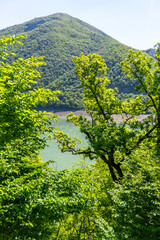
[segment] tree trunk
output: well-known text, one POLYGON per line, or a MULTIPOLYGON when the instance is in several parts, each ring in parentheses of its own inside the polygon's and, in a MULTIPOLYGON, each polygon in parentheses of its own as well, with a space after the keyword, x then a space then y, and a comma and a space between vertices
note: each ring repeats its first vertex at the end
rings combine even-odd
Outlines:
POLYGON ((113 166, 109 163, 108 164, 108 165, 111 175, 113 181, 117 183, 118 181, 118 179, 115 173, 113 166))
POLYGON ((113 181, 116 182, 118 181, 117 177, 115 173, 114 169, 110 163, 110 160, 109 162, 103 154, 101 157, 101 159, 108 165, 111 176, 113 181))
POLYGON ((105 156, 101 156, 101 159, 108 165, 112 179, 114 182, 119 183, 123 177, 123 174, 120 166, 122 165, 120 163, 116 164, 114 161, 113 150, 109 156, 109 160, 107 160, 105 156), (116 171, 118 176, 116 176, 115 169, 116 171))
POLYGON ((116 164, 113 162, 112 166, 113 164, 113 166, 116 170, 118 174, 119 179, 122 179, 123 178, 123 174, 120 166, 122 165, 120 163, 116 164))

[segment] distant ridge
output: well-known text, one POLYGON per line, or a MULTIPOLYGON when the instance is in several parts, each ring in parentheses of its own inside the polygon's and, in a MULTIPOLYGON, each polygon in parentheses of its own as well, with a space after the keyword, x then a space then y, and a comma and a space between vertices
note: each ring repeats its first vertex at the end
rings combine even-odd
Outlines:
POLYGON ((17 34, 22 32, 24 30, 26 32, 30 31, 42 24, 48 22, 50 22, 56 20, 60 20, 60 19, 65 17, 67 19, 73 19, 79 23, 81 25, 91 30, 103 35, 104 36, 106 36, 111 37, 105 33, 104 32, 89 24, 77 18, 71 16, 65 13, 55 13, 57 14, 52 14, 48 16, 35 18, 32 20, 27 21, 22 24, 18 24, 5 28, 1 30, 0 31, 2 32, 6 32, 6 30, 13 31, 14 29, 17 33, 17 34), (30 28, 23 29, 22 27, 23 25, 28 26, 34 25, 32 29, 30 28), (33 23, 34 21, 35 25, 33 23))
MULTIPOLYGON (((120 66, 120 62, 127 56, 129 47, 117 41, 100 30, 90 25, 83 21, 63 13, 57 13, 44 17, 36 18, 30 21, 28 21, 22 24, 16 25, 0 30, 0 36, 7 35, 26 35, 29 37, 23 40, 24 45, 16 47, 15 51, 18 57, 20 56, 26 58, 32 56, 45 56, 46 66, 40 69, 42 77, 38 80, 38 86, 51 88, 52 90, 59 89, 62 93, 60 97, 60 101, 56 104, 56 108, 73 109, 78 109, 82 108, 82 91, 79 80, 74 75, 74 65, 72 61, 72 56, 78 56, 82 52, 86 54, 94 52, 101 55, 104 58, 108 68, 108 77, 111 81, 111 87, 118 87, 120 94, 132 93, 136 83, 127 79, 124 75, 120 66)), ((49 107, 53 107, 51 102, 49 107)))
POLYGON ((152 48, 145 50, 142 51, 145 52, 150 56, 154 58, 155 53, 155 49, 152 48))

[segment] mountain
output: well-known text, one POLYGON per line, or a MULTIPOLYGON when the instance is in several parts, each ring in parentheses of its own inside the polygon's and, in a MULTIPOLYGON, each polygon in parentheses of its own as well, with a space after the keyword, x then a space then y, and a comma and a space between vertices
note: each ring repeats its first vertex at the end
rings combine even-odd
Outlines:
POLYGON ((155 49, 151 48, 143 51, 144 52, 145 52, 150 56, 153 58, 156 56, 154 56, 155 54, 155 49))
MULTIPOLYGON (((38 87, 46 87, 54 90, 57 89, 61 90, 60 100, 54 107, 77 109, 82 108, 82 91, 79 80, 74 75, 74 65, 72 61, 72 56, 79 56, 82 51, 85 54, 92 53, 94 52, 101 55, 104 58, 108 68, 108 77, 111 81, 110 87, 118 87, 121 96, 132 93, 136 83, 126 78, 122 72, 120 65, 120 62, 127 56, 129 47, 117 41, 103 32, 92 26, 78 19, 62 13, 59 13, 44 17, 37 18, 19 25, 17 25, 0 30, 0 37, 4 35, 6 36, 11 35, 26 35, 29 37, 23 40, 24 45, 15 47, 15 52, 17 53, 17 57, 22 57, 26 58, 32 56, 45 56, 46 66, 41 67, 40 71, 42 76, 38 81, 38 87)), ((49 107, 53 107, 51 103, 49 107)))

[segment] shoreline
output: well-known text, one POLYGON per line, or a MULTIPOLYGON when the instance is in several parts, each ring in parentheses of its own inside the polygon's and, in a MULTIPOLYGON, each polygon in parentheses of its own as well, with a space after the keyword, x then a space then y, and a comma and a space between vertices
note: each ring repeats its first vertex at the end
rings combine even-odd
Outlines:
MULTIPOLYGON (((52 111, 50 112, 54 115, 52 116, 64 116, 64 117, 68 114, 72 112, 75 113, 73 114, 78 116, 82 115, 84 117, 89 117, 89 116, 84 110, 80 110, 74 111, 70 110, 72 111, 56 111, 54 112, 52 111)), ((114 114, 113 117, 114 121, 118 122, 122 122, 125 117, 124 115, 114 114)), ((141 121, 147 117, 148 116, 150 115, 148 114, 144 115, 140 114, 142 115, 137 116, 137 120, 141 121)))

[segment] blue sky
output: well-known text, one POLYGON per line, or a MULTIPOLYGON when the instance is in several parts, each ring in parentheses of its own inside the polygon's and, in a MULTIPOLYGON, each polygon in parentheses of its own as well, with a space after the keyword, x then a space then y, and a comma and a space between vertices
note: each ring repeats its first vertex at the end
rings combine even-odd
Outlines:
POLYGON ((8 0, 0 0, 0 29, 17 24, 19 24, 37 17, 45 16, 59 12, 66 13, 72 16, 80 19, 98 28, 117 40, 129 46, 139 49, 146 49, 154 47, 155 43, 160 42, 160 0, 76 0, 8 0))

